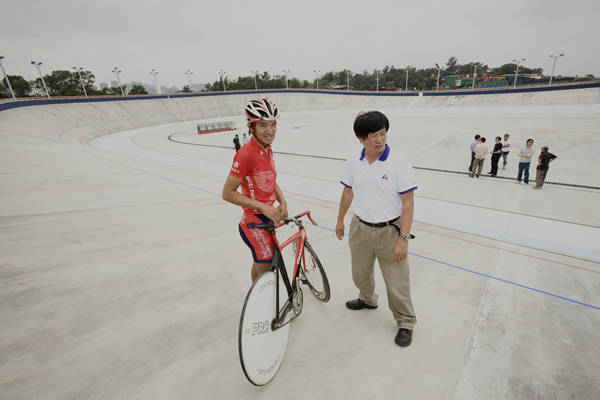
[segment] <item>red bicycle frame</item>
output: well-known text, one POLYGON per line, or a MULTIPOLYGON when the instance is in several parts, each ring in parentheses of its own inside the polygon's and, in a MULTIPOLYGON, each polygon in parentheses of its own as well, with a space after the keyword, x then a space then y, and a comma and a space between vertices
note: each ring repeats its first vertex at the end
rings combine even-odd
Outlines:
MULTIPOLYGON (((301 223, 295 222, 300 229, 281 244, 279 242, 275 233, 272 234, 274 242, 278 248, 280 253, 288 245, 298 239, 298 244, 294 261, 294 270, 292 276, 294 279, 298 271, 300 256, 302 256, 302 264, 305 272, 307 272, 304 251, 304 243, 306 239, 306 234, 305 229, 301 223)), ((316 221, 313 220, 310 214, 310 209, 293 217, 292 221, 287 220, 275 227, 275 229, 287 224, 304 216, 306 216, 313 225, 317 225, 316 221)))

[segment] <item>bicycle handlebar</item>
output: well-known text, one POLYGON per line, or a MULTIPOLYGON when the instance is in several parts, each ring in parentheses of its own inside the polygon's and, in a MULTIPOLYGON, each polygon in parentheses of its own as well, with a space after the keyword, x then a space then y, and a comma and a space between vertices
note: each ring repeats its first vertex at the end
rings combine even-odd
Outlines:
POLYGON ((318 225, 316 221, 311 217, 311 211, 307 210, 293 217, 288 217, 281 223, 277 225, 274 224, 273 221, 268 221, 267 223, 257 224, 254 225, 255 228, 270 230, 272 229, 276 229, 291 222, 293 222, 299 225, 299 221, 298 221, 301 217, 306 216, 313 225, 318 225))

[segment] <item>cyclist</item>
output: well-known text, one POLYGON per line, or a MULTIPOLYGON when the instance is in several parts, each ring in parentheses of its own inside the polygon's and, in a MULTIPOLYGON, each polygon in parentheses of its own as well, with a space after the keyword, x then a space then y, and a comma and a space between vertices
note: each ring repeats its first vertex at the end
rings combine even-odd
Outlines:
POLYGON ((269 231, 254 228, 253 225, 263 223, 271 220, 275 223, 280 223, 288 216, 287 203, 281 190, 276 182, 276 171, 271 146, 276 136, 279 113, 277 106, 267 98, 250 100, 246 105, 245 110, 251 140, 237 152, 234 157, 232 167, 223 187, 222 196, 224 200, 242 207, 244 211, 239 226, 239 232, 242 239, 250 248, 253 258, 253 263, 251 273, 252 280, 256 279, 261 273, 270 269, 274 251, 274 243, 269 231), (277 208, 273 206, 276 199, 279 204, 277 208), (241 186, 241 193, 236 190, 241 186))

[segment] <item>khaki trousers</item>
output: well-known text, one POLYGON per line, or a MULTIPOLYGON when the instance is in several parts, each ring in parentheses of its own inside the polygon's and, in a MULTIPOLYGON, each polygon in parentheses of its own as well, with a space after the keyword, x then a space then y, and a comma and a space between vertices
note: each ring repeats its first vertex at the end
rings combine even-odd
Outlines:
MULTIPOLYGON (((398 238, 397 230, 391 226, 379 228, 368 226, 359 221, 358 217, 354 216, 351 222, 349 234, 349 244, 351 253, 353 281, 359 290, 359 299, 369 305, 377 305, 378 296, 375 292, 374 269, 374 262, 377 258, 386 286, 389 307, 399 328, 412 329, 416 322, 410 291, 410 282, 408 256, 403 262, 393 263, 393 247, 398 238)), ((397 227, 400 221, 396 221, 397 227)))

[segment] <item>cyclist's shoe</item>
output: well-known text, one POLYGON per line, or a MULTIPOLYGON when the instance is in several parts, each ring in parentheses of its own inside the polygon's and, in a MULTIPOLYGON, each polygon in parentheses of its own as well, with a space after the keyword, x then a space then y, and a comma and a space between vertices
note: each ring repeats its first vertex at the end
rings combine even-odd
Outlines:
POLYGON ((354 300, 350 300, 345 303, 346 307, 352 310, 371 309, 375 309, 379 306, 375 305, 373 306, 367 304, 360 299, 356 299, 354 300))
POLYGON ((412 330, 407 329, 403 328, 400 328, 395 338, 395 343, 400 346, 405 347, 411 344, 412 340, 412 330))

